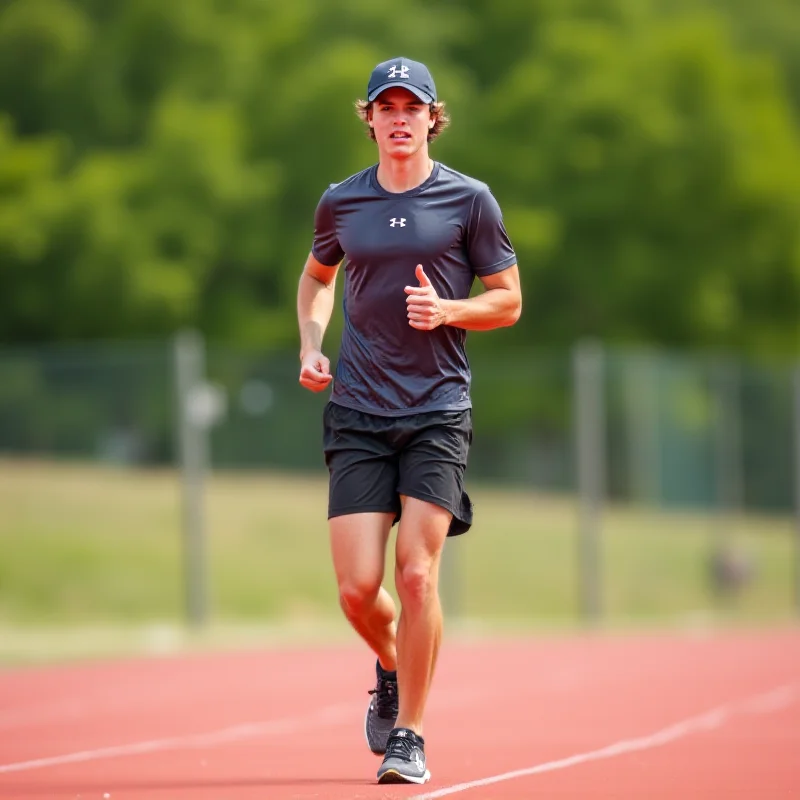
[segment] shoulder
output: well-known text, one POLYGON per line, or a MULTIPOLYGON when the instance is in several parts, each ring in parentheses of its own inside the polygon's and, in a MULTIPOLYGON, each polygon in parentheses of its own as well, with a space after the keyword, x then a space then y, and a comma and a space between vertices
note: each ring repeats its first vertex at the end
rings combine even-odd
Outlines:
POLYGON ((466 174, 460 172, 444 164, 440 164, 440 174, 443 179, 466 194, 474 198, 483 195, 490 195, 491 191, 488 185, 484 182, 466 174))
POLYGON ((333 202, 352 193, 354 190, 360 192, 365 186, 369 186, 371 173, 375 170, 375 166, 373 165, 338 182, 329 184, 323 195, 323 197, 333 202))
POLYGON ((492 226, 502 219, 502 212, 498 202, 487 183, 443 165, 441 165, 442 173, 452 195, 460 198, 466 215, 467 225, 471 228, 492 226))

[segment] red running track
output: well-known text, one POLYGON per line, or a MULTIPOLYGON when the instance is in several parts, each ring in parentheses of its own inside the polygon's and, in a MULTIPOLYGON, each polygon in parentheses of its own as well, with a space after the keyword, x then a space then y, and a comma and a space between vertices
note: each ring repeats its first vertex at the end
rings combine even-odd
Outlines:
POLYGON ((471 800, 522 798, 680 798, 777 800, 800 797, 800 632, 791 630, 746 633, 559 636, 462 642, 445 641, 430 702, 425 736, 432 781, 424 786, 378 786, 373 779, 379 762, 366 748, 361 728, 375 663, 362 646, 211 655, 13 670, 0 673, 0 799, 43 798, 51 800, 256 800, 456 797, 471 800))

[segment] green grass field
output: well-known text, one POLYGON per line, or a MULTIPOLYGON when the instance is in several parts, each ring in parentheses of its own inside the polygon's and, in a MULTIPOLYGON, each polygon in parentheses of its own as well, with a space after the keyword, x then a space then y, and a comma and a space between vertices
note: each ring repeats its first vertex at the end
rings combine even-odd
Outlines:
MULTIPOLYGON (((176 473, 0 460, 0 625, 7 629, 64 629, 79 626, 180 622, 183 605, 179 482, 176 473)), ((209 587, 214 621, 227 624, 301 625, 339 621, 339 612, 329 556, 325 517, 326 489, 324 478, 260 473, 215 474, 207 483, 209 587)), ((735 542, 753 559, 754 578, 738 597, 721 601, 711 590, 706 571, 709 548, 722 523, 713 518, 686 514, 670 515, 612 507, 603 516, 602 576, 604 609, 608 623, 650 624, 706 617, 736 621, 783 620, 792 617, 794 546, 792 519, 739 518, 728 529, 735 542)), ((473 532, 447 543, 444 592, 449 608, 465 620, 489 627, 575 624, 578 620, 575 499, 470 486, 477 512, 473 532)))

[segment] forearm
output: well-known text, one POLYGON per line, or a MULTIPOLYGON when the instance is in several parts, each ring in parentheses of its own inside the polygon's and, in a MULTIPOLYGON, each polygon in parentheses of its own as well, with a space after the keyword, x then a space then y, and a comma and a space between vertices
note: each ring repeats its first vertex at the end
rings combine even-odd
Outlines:
POLYGON ((518 292, 505 288, 493 288, 474 297, 461 300, 441 300, 445 316, 444 324, 468 330, 489 330, 514 325, 519 318, 521 310, 521 301, 518 292))
POLYGON ((300 336, 300 357, 312 350, 321 351, 325 331, 331 319, 335 297, 334 283, 327 284, 304 272, 301 277, 298 289, 297 307, 298 321, 300 336))

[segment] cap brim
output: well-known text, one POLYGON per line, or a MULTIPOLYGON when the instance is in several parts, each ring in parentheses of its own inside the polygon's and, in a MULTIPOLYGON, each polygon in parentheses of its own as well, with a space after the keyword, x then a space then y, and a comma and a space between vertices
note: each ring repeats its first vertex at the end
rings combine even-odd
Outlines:
POLYGON ((368 94, 368 102, 374 101, 382 92, 390 88, 404 88, 425 103, 430 103, 434 102, 434 98, 430 95, 422 90, 410 85, 407 81, 396 81, 383 84, 368 94))

